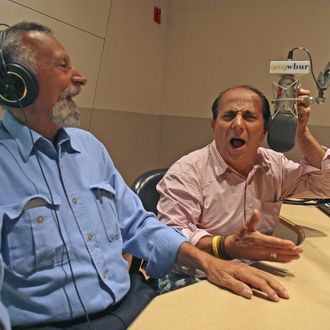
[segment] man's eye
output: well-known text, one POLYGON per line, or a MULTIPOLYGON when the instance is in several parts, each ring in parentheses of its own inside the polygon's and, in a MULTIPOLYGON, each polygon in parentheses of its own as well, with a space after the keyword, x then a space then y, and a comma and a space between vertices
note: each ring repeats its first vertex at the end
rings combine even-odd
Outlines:
POLYGON ((69 70, 70 69, 70 65, 69 64, 65 62, 62 62, 58 64, 58 68, 59 67, 65 70, 69 70))
POLYGON ((246 112, 248 113, 244 113, 243 117, 245 120, 252 121, 256 119, 257 119, 256 115, 252 113, 246 112))
POLYGON ((233 120, 231 119, 235 118, 236 114, 234 113, 226 113, 222 115, 222 119, 225 120, 233 120))

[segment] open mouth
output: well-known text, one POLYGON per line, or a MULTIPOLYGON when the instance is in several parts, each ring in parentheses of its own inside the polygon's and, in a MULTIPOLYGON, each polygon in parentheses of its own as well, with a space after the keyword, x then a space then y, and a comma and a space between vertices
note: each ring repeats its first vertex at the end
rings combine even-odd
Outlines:
POLYGON ((245 143, 246 142, 242 139, 238 138, 232 138, 230 141, 231 146, 236 149, 237 148, 238 148, 242 147, 245 143))

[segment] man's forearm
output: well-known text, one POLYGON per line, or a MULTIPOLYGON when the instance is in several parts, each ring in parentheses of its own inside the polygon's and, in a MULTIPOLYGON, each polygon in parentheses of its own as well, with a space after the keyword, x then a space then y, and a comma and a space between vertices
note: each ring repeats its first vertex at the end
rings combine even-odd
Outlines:
POLYGON ((206 254, 200 249, 195 247, 191 244, 187 242, 185 242, 181 244, 181 245, 178 252, 176 262, 181 265, 182 265, 196 269, 199 269, 204 270, 207 266, 207 256, 205 259, 206 254))
POLYGON ((314 137, 311 133, 307 127, 305 131, 303 134, 299 134, 297 137, 297 141, 299 145, 301 151, 303 155, 308 161, 311 165, 317 168, 321 168, 321 163, 323 156, 324 158, 325 150, 314 137))
POLYGON ((212 254, 212 236, 204 236, 197 242, 196 247, 203 251, 207 253, 212 254))

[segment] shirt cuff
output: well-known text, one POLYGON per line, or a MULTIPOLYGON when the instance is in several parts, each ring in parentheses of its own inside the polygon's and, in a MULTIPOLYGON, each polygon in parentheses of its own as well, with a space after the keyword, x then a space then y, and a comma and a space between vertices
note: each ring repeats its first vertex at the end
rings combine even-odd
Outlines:
POLYGON ((7 311, 2 303, 0 303, 0 328, 4 330, 10 330, 10 324, 9 317, 7 311))
POLYGON ((175 264, 178 251, 181 244, 189 240, 176 228, 166 227, 166 229, 159 232, 158 238, 154 240, 157 243, 151 252, 151 256, 148 261, 146 271, 148 275, 154 278, 160 278, 166 275, 173 268, 175 264))

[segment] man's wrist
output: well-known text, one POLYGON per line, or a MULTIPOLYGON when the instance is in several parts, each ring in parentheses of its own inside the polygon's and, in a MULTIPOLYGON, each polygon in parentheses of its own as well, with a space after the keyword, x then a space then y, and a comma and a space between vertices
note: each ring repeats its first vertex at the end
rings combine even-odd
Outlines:
POLYGON ((177 263, 184 266, 195 269, 200 269, 203 271, 208 268, 208 262, 209 257, 214 259, 214 257, 200 249, 196 247, 189 242, 185 242, 180 245, 176 260, 176 264, 177 263))
POLYGON ((300 139, 309 139, 311 137, 311 133, 308 128, 307 126, 302 129, 300 129, 298 128, 297 133, 297 137, 298 143, 300 139))
POLYGON ((223 243, 223 248, 228 259, 233 259, 237 256, 235 243, 235 239, 234 235, 228 235, 223 243))
POLYGON ((224 236, 216 235, 217 236, 213 236, 211 242, 211 246, 212 254, 216 257, 225 260, 230 260, 232 259, 230 255, 227 252, 226 246, 226 242, 227 238, 230 238, 228 236, 224 236))

